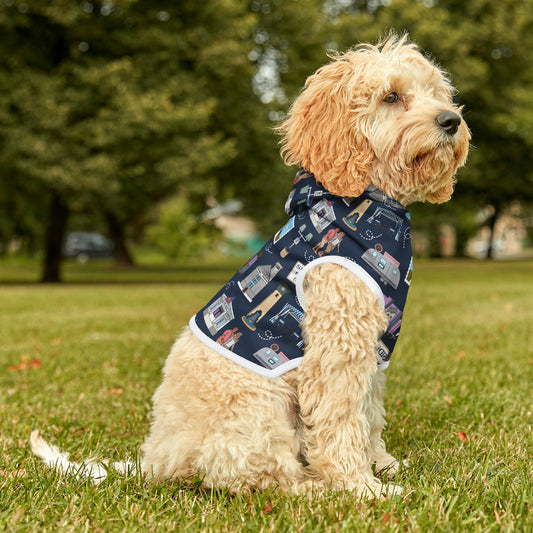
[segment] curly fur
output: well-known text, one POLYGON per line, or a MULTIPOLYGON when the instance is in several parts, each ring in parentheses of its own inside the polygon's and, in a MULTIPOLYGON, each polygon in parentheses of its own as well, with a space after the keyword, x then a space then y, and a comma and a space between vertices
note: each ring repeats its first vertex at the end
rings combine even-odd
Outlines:
MULTIPOLYGON (((373 347, 388 323, 384 311, 365 283, 339 265, 321 264, 308 272, 303 286, 308 309, 303 324, 306 347, 302 365, 273 380, 254 374, 208 349, 187 328, 176 341, 165 365, 162 383, 154 395, 151 431, 143 446, 142 471, 154 481, 183 480, 200 473, 205 486, 229 487, 233 491, 277 487, 295 493, 332 488, 352 490, 363 497, 399 493, 401 488, 379 481, 371 467, 394 474, 400 465, 387 451, 381 435, 386 422, 383 404, 385 377, 377 368, 373 347)), ((465 163, 470 135, 463 119, 454 133, 444 131, 435 120, 442 112, 462 112, 452 102, 453 89, 445 73, 422 55, 414 44, 393 36, 377 45, 361 45, 339 56, 310 76, 279 129, 285 163, 304 166, 329 190, 339 196, 359 196, 371 183, 405 205, 414 201, 444 202, 452 195, 456 170, 465 163)), ((34 435, 35 450, 42 458, 48 450, 34 435)))
POLYGON ((445 73, 421 55, 416 46, 405 38, 399 39, 392 37, 375 46, 363 44, 343 54, 334 56, 334 60, 321 68, 307 79, 304 89, 292 105, 287 118, 278 130, 282 135, 282 154, 287 164, 302 166, 317 176, 325 188, 340 196, 359 196, 371 183, 406 205, 415 201, 445 202, 452 196, 455 172, 465 161, 468 150, 469 131, 463 120, 460 126, 459 142, 451 143, 444 133, 434 126, 435 117, 442 111, 450 110, 460 114, 460 109, 453 105, 452 98, 454 91, 445 73), (383 105, 383 97, 394 91, 400 98, 396 105, 383 105))
POLYGON ((200 472, 205 486, 224 486, 234 490, 262 489, 273 486, 296 493, 329 488, 354 490, 362 496, 400 492, 398 487, 381 483, 373 474, 371 466, 374 462, 381 468, 393 465, 396 460, 385 452, 381 431, 385 425, 381 399, 383 372, 377 371, 373 345, 386 327, 387 321, 378 301, 363 282, 338 265, 324 264, 311 270, 306 278, 305 295, 309 310, 304 321, 306 355, 300 368, 273 380, 254 374, 213 352, 186 329, 176 342, 165 364, 163 382, 154 395, 153 421, 150 435, 144 443, 142 469, 156 481, 188 478, 200 472), (337 310, 324 317, 324 308, 337 310))

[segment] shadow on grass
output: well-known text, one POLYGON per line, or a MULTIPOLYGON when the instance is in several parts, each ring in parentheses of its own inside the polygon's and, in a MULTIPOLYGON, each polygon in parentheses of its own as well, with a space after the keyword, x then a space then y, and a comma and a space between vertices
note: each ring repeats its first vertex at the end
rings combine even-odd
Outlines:
POLYGON ((241 267, 244 261, 240 259, 233 259, 217 262, 210 262, 206 264, 187 264, 183 265, 173 264, 141 265, 133 267, 118 267, 109 262, 95 262, 83 265, 72 262, 66 262, 62 271, 62 281, 57 284, 43 284, 39 282, 40 270, 37 264, 0 264, 0 285, 7 286, 72 285, 109 284, 156 284, 179 283, 195 284, 212 283, 224 283, 241 267))

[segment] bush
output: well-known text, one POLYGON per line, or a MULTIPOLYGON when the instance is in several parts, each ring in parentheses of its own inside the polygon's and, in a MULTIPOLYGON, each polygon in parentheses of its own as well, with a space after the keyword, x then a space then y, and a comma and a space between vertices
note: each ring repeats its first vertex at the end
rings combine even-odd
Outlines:
POLYGON ((174 259, 197 257, 201 257, 213 249, 213 241, 221 238, 220 231, 210 224, 203 222, 201 214, 193 212, 186 196, 180 195, 171 198, 160 205, 156 222, 148 227, 147 232, 148 241, 156 247, 169 258, 174 259))

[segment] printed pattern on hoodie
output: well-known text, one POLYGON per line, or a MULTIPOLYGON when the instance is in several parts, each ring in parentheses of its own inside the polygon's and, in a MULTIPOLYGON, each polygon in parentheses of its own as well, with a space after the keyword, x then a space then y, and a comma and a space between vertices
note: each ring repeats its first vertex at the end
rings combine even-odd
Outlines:
POLYGON ((378 367, 384 370, 388 365, 401 328, 402 317, 413 269, 410 236, 410 215, 403 206, 374 187, 369 187, 359 198, 344 198, 333 195, 317 183, 313 175, 301 169, 297 174, 285 207, 289 220, 218 292, 190 321, 191 330, 203 342, 222 355, 250 370, 267 377, 274 378, 301 364, 305 347, 301 326, 305 311, 303 280, 309 269, 321 263, 328 262, 341 265, 364 281, 382 303, 389 321, 387 330, 378 341, 375 349, 378 367))

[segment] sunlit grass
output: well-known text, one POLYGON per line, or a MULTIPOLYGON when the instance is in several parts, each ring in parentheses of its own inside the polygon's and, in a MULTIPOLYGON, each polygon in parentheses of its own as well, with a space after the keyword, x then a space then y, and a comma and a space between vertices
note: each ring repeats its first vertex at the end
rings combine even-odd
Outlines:
MULTIPOLYGON (((75 479, 63 480, 42 467, 29 453, 28 438, 31 430, 39 427, 50 441, 71 452, 74 460, 93 455, 118 459, 134 457, 149 427, 150 398, 160 379, 161 366, 177 332, 214 291, 228 278, 239 263, 190 265, 177 268, 147 267, 135 272, 121 272, 107 264, 69 267, 72 283, 57 287, 12 283, 0 288, 0 529, 15 531, 406 531, 530 531, 533 527, 532 437, 533 329, 533 262, 423 262, 417 262, 401 337, 388 372, 387 405, 389 425, 385 436, 392 454, 410 459, 410 465, 395 480, 407 489, 403 497, 377 502, 359 502, 349 493, 330 494, 314 501, 268 492, 237 496, 180 485, 145 486, 137 477, 125 478, 113 474, 99 487, 75 479)), ((10 270, 0 264, 0 275, 10 270)))

